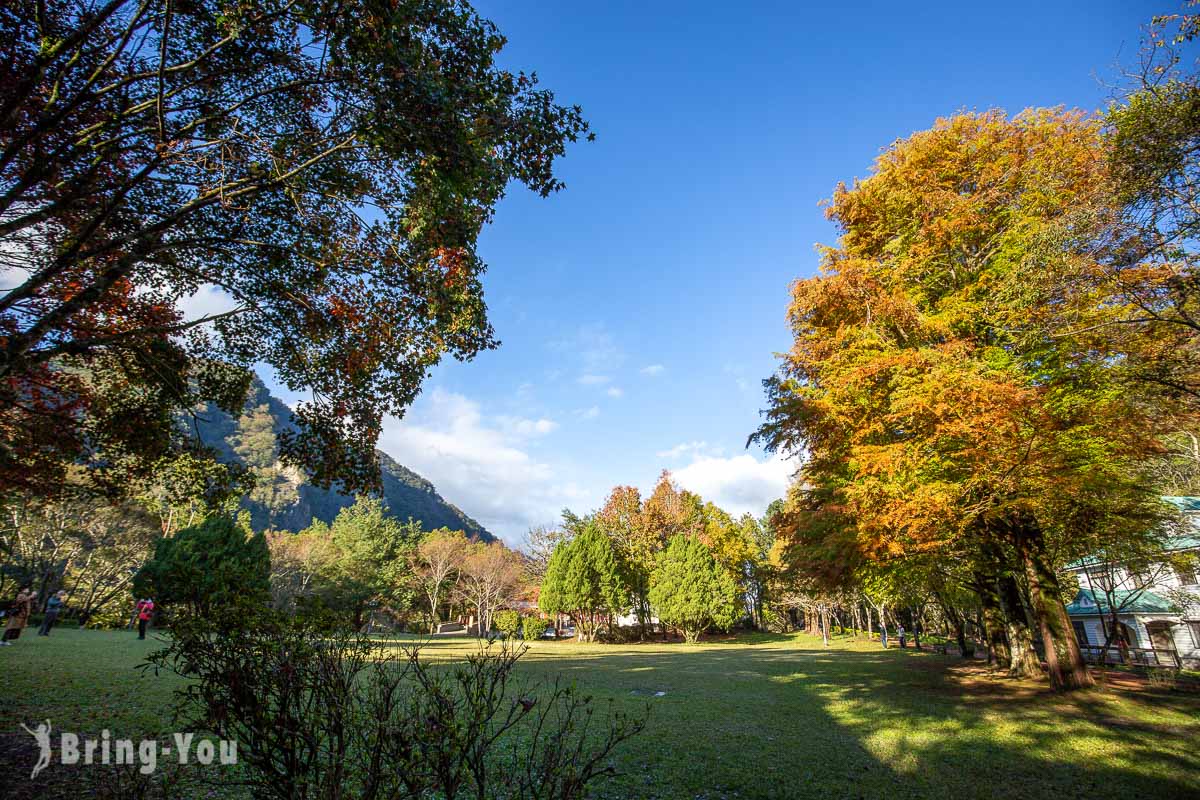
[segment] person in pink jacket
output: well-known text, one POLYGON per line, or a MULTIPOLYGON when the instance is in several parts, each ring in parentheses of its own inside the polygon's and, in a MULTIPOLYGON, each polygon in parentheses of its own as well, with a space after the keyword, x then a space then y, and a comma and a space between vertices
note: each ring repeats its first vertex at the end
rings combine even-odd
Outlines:
POLYGON ((151 598, 138 601, 136 608, 139 639, 145 639, 146 630, 148 625, 152 619, 154 610, 154 603, 151 598))

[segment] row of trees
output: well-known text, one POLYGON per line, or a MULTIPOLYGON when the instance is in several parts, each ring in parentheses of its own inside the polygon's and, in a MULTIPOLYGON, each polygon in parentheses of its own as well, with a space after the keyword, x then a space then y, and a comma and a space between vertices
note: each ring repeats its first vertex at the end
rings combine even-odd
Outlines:
POLYGON ((188 454, 161 460, 155 480, 128 487, 123 498, 100 497, 75 485, 67 486, 49 498, 16 492, 0 498, 0 596, 11 596, 17 586, 29 585, 37 589, 43 602, 56 590, 66 589, 68 614, 98 625, 117 624, 128 618, 129 600, 139 568, 154 556, 162 542, 217 515, 235 518, 238 500, 246 488, 245 473, 233 467, 188 454))
POLYGON ((789 314, 795 341, 769 386, 767 421, 756 435, 767 447, 806 453, 806 466, 774 521, 780 542, 777 556, 795 590, 817 599, 858 592, 878 604, 904 606, 933 597, 959 628, 977 607, 991 657, 1017 674, 1033 673, 1043 657, 1055 688, 1081 687, 1091 681, 1065 609, 1059 566, 1105 548, 1136 556, 1160 550, 1178 518, 1158 495, 1194 481, 1180 475, 1200 408, 1200 288, 1196 268, 1200 174, 1197 141, 1200 82, 1182 70, 1170 47, 1196 36, 1196 17, 1159 20, 1139 87, 1101 116, 1059 109, 958 114, 891 146, 878 158, 870 177, 837 188, 827 213, 843 232, 837 246, 823 248, 821 275, 794 283, 789 314), (1164 27, 1182 21, 1174 40, 1164 27))
POLYGON ((23 496, 3 505, 0 532, 0 598, 12 598, 19 586, 32 585, 43 601, 59 589, 67 590, 67 606, 84 620, 113 621, 129 606, 128 599, 136 568, 151 556, 156 539, 161 535, 158 520, 138 504, 126 502, 116 505, 92 498, 39 502, 23 496))
POLYGON ((605 626, 612 628, 615 617, 632 612, 640 636, 646 636, 652 617, 680 631, 690 643, 709 627, 727 628, 744 618, 760 621, 768 577, 769 533, 749 514, 736 521, 718 507, 675 485, 666 471, 645 500, 637 489, 626 485, 614 488, 602 508, 582 518, 566 511, 561 529, 531 531, 529 545, 534 574, 540 578, 539 607, 548 615, 568 614, 575 622, 580 639, 594 640, 605 626))
POLYGON ((480 632, 491 631, 495 612, 518 598, 526 586, 522 557, 500 543, 468 539, 463 533, 442 528, 427 532, 415 521, 402 522, 389 515, 380 500, 360 496, 354 505, 342 509, 330 525, 318 520, 301 532, 272 532, 268 537, 272 563, 271 573, 272 595, 276 604, 292 610, 330 615, 358 629, 380 614, 406 625, 418 619, 433 633, 439 622, 454 617, 456 609, 473 618, 480 632))
POLYGON ((215 504, 194 496, 178 503, 179 486, 168 482, 119 505, 84 495, 47 501, 20 499, 3 505, 3 527, 0 531, 0 597, 13 594, 17 586, 32 585, 43 599, 65 588, 68 614, 95 625, 118 625, 128 620, 131 595, 155 597, 161 606, 181 606, 202 614, 245 600, 274 603, 279 608, 359 629, 378 618, 405 625, 425 623, 431 632, 457 609, 475 618, 480 631, 490 631, 495 611, 521 596, 527 584, 523 557, 499 543, 470 540, 461 532, 444 529, 424 531, 419 523, 394 519, 379 499, 363 497, 341 511, 330 525, 318 520, 298 533, 284 531, 254 532, 247 513, 236 511, 236 495, 215 504))

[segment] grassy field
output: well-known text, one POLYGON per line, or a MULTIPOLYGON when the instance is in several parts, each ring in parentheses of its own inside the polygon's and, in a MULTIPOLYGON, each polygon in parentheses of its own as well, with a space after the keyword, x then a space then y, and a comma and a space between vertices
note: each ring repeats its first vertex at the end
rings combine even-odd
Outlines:
MULTIPOLYGON (((583 689, 633 711, 650 704, 648 729, 619 753, 619 775, 600 788, 599 796, 612 798, 774 798, 943 797, 966 798, 1180 798, 1200 796, 1200 696, 1149 689, 1100 689, 1059 697, 1033 683, 1010 681, 936 654, 881 649, 865 641, 839 640, 828 650, 810 636, 749 636, 692 646, 679 644, 589 645, 561 642, 534 642, 521 667, 533 678, 564 675, 583 689)), ((0 713, 0 782, 14 796, 34 796, 26 779, 35 751, 17 723, 51 718, 55 730, 94 733, 106 727, 121 735, 139 738, 172 732, 170 713, 177 678, 141 673, 135 667, 156 644, 124 633, 63 630, 49 638, 25 637, 14 647, 0 649, 4 697, 0 713)), ((467 640, 443 639, 429 645, 429 655, 456 659, 477 645, 467 640)))

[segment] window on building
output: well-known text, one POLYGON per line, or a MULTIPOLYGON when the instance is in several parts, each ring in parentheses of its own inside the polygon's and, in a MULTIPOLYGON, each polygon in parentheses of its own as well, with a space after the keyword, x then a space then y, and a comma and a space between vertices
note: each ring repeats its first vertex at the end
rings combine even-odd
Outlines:
POLYGON ((1089 644, 1086 628, 1083 622, 1078 620, 1073 620, 1072 624, 1078 644, 1081 646, 1088 646, 1089 644))
POLYGON ((1188 621, 1187 625, 1189 629, 1192 641, 1194 647, 1200 648, 1200 621, 1188 621))
MULTIPOLYGON (((1134 647, 1138 645, 1138 639, 1132 628, 1124 623, 1118 622, 1115 632, 1112 636, 1112 644, 1123 644, 1128 647, 1134 647)), ((1106 635, 1112 630, 1109 618, 1105 617, 1101 620, 1106 635)))
POLYGON ((1174 637, 1172 633, 1173 622, 1158 620, 1157 621, 1147 622, 1145 627, 1151 646, 1157 650, 1174 651, 1175 647, 1174 637))
POLYGON ((1112 574, 1111 570, 1105 567, 1087 569, 1088 578, 1092 586, 1103 591, 1107 591, 1113 589, 1112 574))
POLYGON ((1183 585, 1195 585, 1197 582, 1195 567, 1191 564, 1180 564, 1175 567, 1175 571, 1179 581, 1183 585))

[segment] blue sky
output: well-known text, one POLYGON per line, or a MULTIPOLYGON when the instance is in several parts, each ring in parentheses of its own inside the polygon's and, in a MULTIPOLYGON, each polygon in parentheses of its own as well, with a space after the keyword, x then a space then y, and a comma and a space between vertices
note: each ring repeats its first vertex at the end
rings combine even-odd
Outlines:
POLYGON ((763 404, 760 382, 776 366, 773 354, 789 346, 785 315, 790 281, 816 272, 815 244, 836 239, 818 204, 839 181, 864 176, 881 148, 958 110, 1063 105, 1093 110, 1106 104, 1118 59, 1133 59, 1142 23, 1174 6, 1129 2, 891 3, 559 3, 490 0, 477 5, 510 39, 501 61, 508 67, 531 69, 564 101, 583 105, 598 141, 574 147, 560 167, 568 189, 546 200, 514 187, 483 236, 480 250, 490 267, 485 283, 492 320, 503 346, 468 363, 449 362, 437 369, 406 419, 388 421, 380 447, 433 481, 445 497, 515 545, 529 525, 552 522, 564 505, 581 512, 596 506, 616 483, 650 488, 660 470, 671 468, 680 482, 735 512, 761 510, 784 490, 791 465, 744 446, 763 404))

